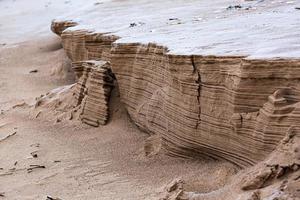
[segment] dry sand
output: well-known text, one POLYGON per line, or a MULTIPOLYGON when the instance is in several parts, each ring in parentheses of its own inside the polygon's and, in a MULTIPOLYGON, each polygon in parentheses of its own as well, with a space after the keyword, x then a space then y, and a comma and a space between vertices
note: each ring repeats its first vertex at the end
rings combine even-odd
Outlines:
POLYGON ((112 119, 107 126, 93 128, 82 124, 77 120, 55 123, 55 116, 50 112, 44 113, 36 118, 32 115, 35 111, 31 105, 35 102, 35 98, 55 88, 74 83, 72 72, 68 72, 69 66, 58 39, 53 37, 45 37, 21 43, 17 47, 1 48, 0 81, 1 91, 0 102, 2 113, 0 117, 0 139, 15 132, 16 134, 0 142, 0 193, 5 193, 3 199, 46 199, 47 195, 67 199, 157 199, 164 186, 175 178, 183 178, 186 182, 186 190, 191 191, 208 192, 222 187, 237 170, 229 164, 215 161, 200 161, 184 160, 177 158, 172 158, 162 154, 151 157, 144 157, 144 142, 148 135, 137 129, 129 119, 125 110, 119 101, 116 90, 113 99, 112 119), (39 168, 28 171, 31 165, 42 165, 46 168, 39 168), (33 158, 32 153, 36 153, 38 158, 33 158), (36 73, 29 72, 37 69, 36 73))

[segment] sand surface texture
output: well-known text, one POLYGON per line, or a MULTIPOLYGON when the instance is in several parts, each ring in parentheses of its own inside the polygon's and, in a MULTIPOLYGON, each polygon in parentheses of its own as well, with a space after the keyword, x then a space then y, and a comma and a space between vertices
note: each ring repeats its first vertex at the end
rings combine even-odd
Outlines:
POLYGON ((116 43, 145 43, 154 42, 168 48, 171 54, 198 55, 222 55, 247 56, 259 58, 290 57, 298 57, 300 50, 299 43, 300 21, 299 10, 295 8, 300 6, 300 1, 274 0, 256 0, 252 1, 236 0, 222 0, 216 1, 204 0, 200 1, 190 0, 184 0, 150 1, 146 0, 134 1, 127 0, 125 1, 107 1, 83 9, 77 10, 73 13, 56 18, 59 19, 69 19, 81 24, 74 29, 86 29, 100 33, 105 33, 122 37, 116 43))

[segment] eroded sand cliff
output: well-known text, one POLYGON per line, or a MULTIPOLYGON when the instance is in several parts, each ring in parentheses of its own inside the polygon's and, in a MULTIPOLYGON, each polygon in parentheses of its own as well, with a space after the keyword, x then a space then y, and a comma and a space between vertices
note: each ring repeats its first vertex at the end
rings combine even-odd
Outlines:
MULTIPOLYGON (((298 180, 299 170, 298 139, 299 135, 297 126, 300 118, 299 106, 300 94, 299 86, 300 74, 300 60, 296 57, 298 49, 287 49, 283 51, 281 46, 272 46, 270 52, 260 55, 253 53, 252 42, 243 54, 247 55, 227 55, 219 56, 221 47, 216 47, 216 55, 204 55, 192 53, 180 54, 174 49, 180 49, 182 42, 177 46, 172 45, 171 51, 167 45, 175 34, 174 43, 178 40, 177 34, 171 33, 167 40, 158 40, 161 45, 151 42, 147 43, 141 42, 143 36, 149 39, 147 33, 143 33, 140 29, 132 36, 124 29, 117 29, 116 24, 120 26, 127 22, 116 22, 122 14, 132 15, 122 6, 128 2, 121 3, 119 12, 120 16, 110 16, 111 23, 103 24, 103 27, 110 26, 106 32, 97 32, 97 28, 94 29, 79 25, 73 21, 57 20, 53 21, 51 27, 53 31, 61 37, 63 46, 69 58, 75 63, 75 68, 81 62, 92 60, 99 60, 106 61, 115 77, 121 100, 124 104, 133 122, 144 131, 159 138, 160 146, 170 155, 182 157, 202 157, 211 159, 224 160, 231 162, 242 168, 253 166, 241 187, 236 182, 226 188, 238 188, 248 191, 264 188, 274 182, 281 182, 283 176, 292 181, 293 192, 284 193, 285 189, 279 190, 283 193, 273 194, 277 190, 274 184, 261 193, 257 191, 250 198, 254 199, 278 197, 293 199, 299 197, 295 185, 298 180), (285 137, 289 137, 292 131, 292 145, 283 144, 279 145, 285 137), (257 164, 269 157, 269 160, 257 164), (264 172, 255 172, 258 168, 264 172), (276 58, 277 54, 283 58, 276 58), (121 39, 124 34, 126 39, 121 39), (285 161, 281 162, 284 157, 285 161)), ((214 194, 201 195, 186 193, 175 187, 168 192, 175 190, 175 198, 218 199, 224 192, 227 199, 249 198, 244 196, 238 197, 239 189, 231 193, 227 191, 219 191, 214 194)), ((132 23, 127 27, 143 26, 143 23, 132 23)), ((275 9, 287 9, 277 2, 275 9)), ((97 22, 96 17, 92 20, 99 28, 102 24, 97 22)), ((104 12, 110 12, 109 7, 103 6, 104 12)), ((281 188, 286 188, 287 181, 285 180, 281 188)), ((280 24, 290 28, 289 24, 280 24)), ((237 39, 237 43, 246 41, 237 39)), ((180 185, 180 181, 173 184, 180 185)), ((148 27, 142 31, 147 32, 148 27)), ((158 8, 164 9, 164 6, 158 8)))
POLYGON ((128 0, 124 1, 75 1, 45 0, 11 1, 1 1, 0 36, 0 88, 3 93, 0 97, 0 199, 93 199, 183 199, 216 200, 299 199, 300 178, 299 104, 300 94, 299 81, 300 53, 299 36, 299 1, 271 0, 169 1, 128 0), (62 13, 66 13, 52 22, 51 29, 61 38, 48 35, 49 19, 62 13))

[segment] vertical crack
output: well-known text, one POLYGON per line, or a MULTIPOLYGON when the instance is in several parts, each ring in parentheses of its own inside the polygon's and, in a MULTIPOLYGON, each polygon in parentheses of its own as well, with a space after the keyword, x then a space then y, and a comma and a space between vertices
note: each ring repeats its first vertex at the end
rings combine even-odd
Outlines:
POLYGON ((201 110, 200 102, 201 84, 201 77, 199 72, 195 64, 195 57, 193 54, 191 57, 191 60, 193 68, 193 73, 196 73, 197 77, 195 82, 197 85, 198 86, 197 91, 197 96, 198 108, 198 112, 197 121, 195 129, 198 129, 198 127, 200 123, 201 119, 200 120, 201 110))

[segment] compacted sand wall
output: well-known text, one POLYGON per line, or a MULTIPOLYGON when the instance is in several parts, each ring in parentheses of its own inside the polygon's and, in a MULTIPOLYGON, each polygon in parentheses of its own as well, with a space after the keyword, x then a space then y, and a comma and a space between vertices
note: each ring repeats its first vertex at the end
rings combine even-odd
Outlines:
POLYGON ((151 134, 159 134, 162 138, 163 147, 170 154, 183 157, 196 156, 230 161, 241 167, 250 166, 261 160, 272 151, 285 136, 289 127, 300 122, 299 102, 300 98, 299 82, 300 78, 300 60, 283 59, 271 60, 262 60, 248 59, 244 57, 224 57, 189 55, 170 55, 166 47, 150 43, 146 44, 133 43, 127 44, 114 43, 119 37, 112 35, 105 35, 82 30, 65 29, 77 23, 53 21, 52 26, 52 31, 61 36, 63 45, 69 58, 74 62, 89 60, 102 60, 110 62, 111 69, 117 80, 121 99, 124 103, 132 120, 142 129, 151 134))

